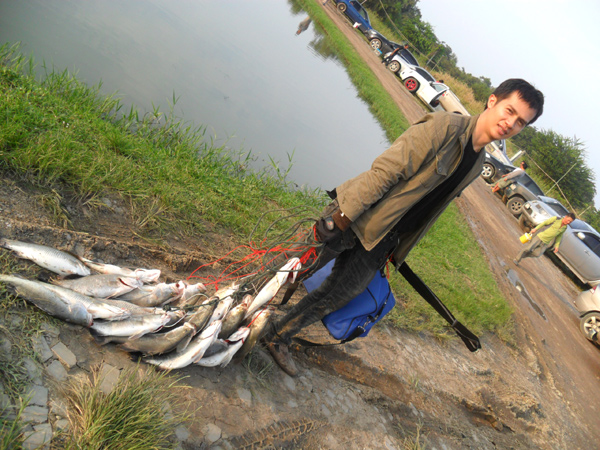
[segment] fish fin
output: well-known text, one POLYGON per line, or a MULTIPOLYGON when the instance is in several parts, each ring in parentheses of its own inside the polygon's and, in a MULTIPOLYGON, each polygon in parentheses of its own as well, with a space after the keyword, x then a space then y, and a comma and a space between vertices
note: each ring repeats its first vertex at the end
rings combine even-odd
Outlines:
POLYGON ((147 331, 141 331, 139 332, 134 334, 128 337, 128 340, 134 340, 141 337, 149 332, 147 331))
POLYGON ((181 352, 186 349, 189 344, 191 340, 194 336, 194 333, 190 333, 190 335, 186 338, 184 339, 177 345, 176 350, 177 352, 181 352))
POLYGON ((102 336, 98 334, 95 330, 91 329, 90 328, 90 333, 94 339, 95 342, 100 345, 105 345, 113 341, 111 336, 102 336))

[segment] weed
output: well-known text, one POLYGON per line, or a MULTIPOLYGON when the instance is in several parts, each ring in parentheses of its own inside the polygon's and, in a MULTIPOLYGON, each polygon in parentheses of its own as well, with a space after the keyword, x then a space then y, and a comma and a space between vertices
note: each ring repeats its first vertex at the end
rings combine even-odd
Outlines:
POLYGON ((4 414, 8 411, 4 410, 0 410, 0 450, 17 450, 22 448, 23 440, 23 433, 25 426, 22 422, 21 419, 23 412, 28 403, 28 400, 20 398, 18 404, 19 405, 16 411, 15 417, 11 417, 10 414, 4 414))
POLYGON ((137 367, 122 372, 116 384, 110 393, 106 394, 101 389, 102 378, 99 369, 93 370, 91 376, 84 375, 72 378, 65 392, 69 408, 68 417, 70 424, 70 439, 66 445, 67 449, 134 449, 138 450, 172 448, 172 440, 175 427, 190 417, 187 411, 167 414, 165 410, 165 404, 175 404, 183 388, 179 384, 180 378, 173 378, 164 372, 160 373, 152 369, 144 370, 137 367))

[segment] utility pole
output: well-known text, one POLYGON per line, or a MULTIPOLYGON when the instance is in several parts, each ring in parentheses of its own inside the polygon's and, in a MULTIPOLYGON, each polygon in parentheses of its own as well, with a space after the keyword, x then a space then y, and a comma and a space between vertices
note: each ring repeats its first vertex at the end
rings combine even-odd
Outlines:
POLYGON ((560 181, 579 163, 575 163, 563 174, 564 175, 560 177, 548 191, 548 193, 556 186, 557 186, 560 181))

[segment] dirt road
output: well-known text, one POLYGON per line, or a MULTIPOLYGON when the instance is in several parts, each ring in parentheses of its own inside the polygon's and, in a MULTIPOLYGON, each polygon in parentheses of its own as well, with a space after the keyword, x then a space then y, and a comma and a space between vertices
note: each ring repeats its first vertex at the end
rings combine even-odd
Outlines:
MULTIPOLYGON (((579 289, 545 257, 525 260, 517 269, 511 262, 519 247, 517 223, 481 179, 476 181, 457 202, 474 232, 504 295, 515 309, 517 344, 510 348, 492 336, 482 336, 483 349, 471 355, 457 339, 443 344, 428 336, 400 332, 380 323, 368 337, 346 345, 295 351, 302 374, 293 380, 274 367, 265 351, 259 348, 243 364, 217 368, 188 367, 177 372, 190 387, 186 397, 200 407, 191 421, 176 430, 179 449, 209 448, 365 449, 542 449, 563 450, 597 448, 600 440, 599 413, 594 397, 600 390, 600 351, 579 334, 577 317, 571 302, 579 289), (526 291, 518 291, 510 280, 519 279, 526 291), (418 439, 422 447, 411 445, 418 439)), ((92 212, 65 192, 64 198, 73 219, 73 231, 54 227, 48 212, 35 200, 41 193, 33 187, 5 176, 0 184, 0 236, 46 244, 114 264, 162 269, 164 280, 173 281, 186 277, 193 270, 238 245, 220 230, 207 230, 205 235, 189 240, 169 235, 166 246, 157 246, 139 239, 127 208, 119 199, 102 199, 111 207, 92 212)), ((68 369, 69 376, 88 373, 92 366, 109 366, 119 370, 136 364, 123 352, 111 345, 99 346, 83 328, 65 324, 58 339, 74 353, 78 363, 68 369)), ((412 122, 426 111, 384 66, 355 29, 330 4, 325 7, 412 122)), ((62 400, 46 373, 52 403, 62 400)), ((307 331, 312 338, 326 336, 320 324, 307 331)), ((60 418, 50 407, 49 422, 55 428, 60 418)))

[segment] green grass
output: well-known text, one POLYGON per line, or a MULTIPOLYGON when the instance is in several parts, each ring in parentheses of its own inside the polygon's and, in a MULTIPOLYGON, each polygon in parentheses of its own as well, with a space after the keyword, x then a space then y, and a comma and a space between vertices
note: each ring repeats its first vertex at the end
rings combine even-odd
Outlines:
POLYGON ((70 379, 66 392, 69 410, 68 417, 70 425, 68 436, 65 440, 65 448, 95 450, 109 449, 120 450, 153 450, 174 448, 174 440, 175 428, 189 417, 187 412, 172 412, 165 409, 165 405, 172 402, 176 397, 176 392, 183 389, 179 384, 180 380, 172 377, 165 372, 160 373, 150 368, 144 369, 138 368, 124 370, 110 393, 106 394, 100 389, 102 379, 96 369, 91 376, 84 375, 70 379))
MULTIPOLYGON (((455 205, 452 203, 420 243, 410 254, 407 261, 415 273, 419 275, 464 325, 477 334, 489 331, 497 333, 499 337, 510 343, 513 338, 513 324, 511 318, 513 311, 499 291, 493 275, 479 245, 472 234, 464 218, 455 205)), ((454 332, 443 318, 436 313, 430 305, 423 300, 401 276, 396 273, 391 279, 393 290, 403 307, 393 309, 387 320, 402 328, 433 331, 440 338, 454 336, 454 332)))

